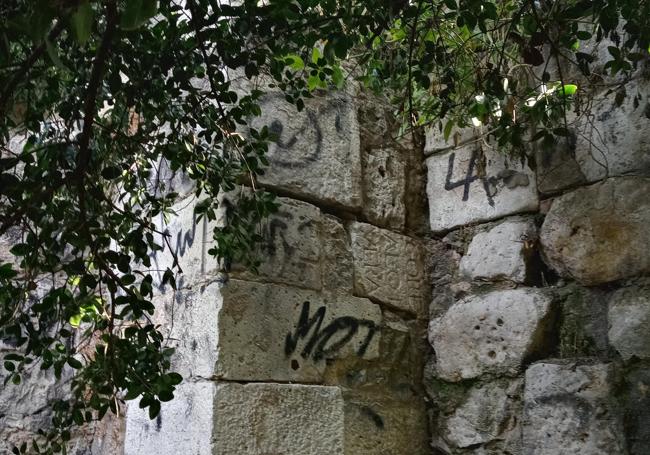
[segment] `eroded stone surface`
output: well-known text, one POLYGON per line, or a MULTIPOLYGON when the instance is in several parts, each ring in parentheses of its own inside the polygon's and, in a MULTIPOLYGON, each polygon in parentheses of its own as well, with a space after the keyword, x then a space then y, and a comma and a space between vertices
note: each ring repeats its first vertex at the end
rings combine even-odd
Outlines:
POLYGON ((429 328, 429 340, 436 353, 436 373, 441 379, 452 381, 473 378, 485 373, 516 374, 526 356, 542 348, 541 335, 545 329, 546 320, 551 309, 551 298, 539 289, 522 289, 495 291, 482 295, 471 296, 457 302, 441 317, 431 321, 429 328))
POLYGON ((609 323, 609 340, 612 345, 619 353, 623 359, 628 360, 634 356, 643 359, 650 359, 650 287, 644 286, 634 286, 616 291, 610 299, 608 315, 609 323))
POLYGON ((175 398, 171 401, 162 404, 160 413, 156 419, 151 420, 148 415, 148 410, 143 410, 138 407, 137 400, 129 402, 127 413, 127 418, 124 455, 202 454, 213 454, 213 424, 216 387, 215 383, 207 381, 188 381, 180 384, 174 393, 175 398))
POLYGON ((626 454, 622 426, 611 403, 612 366, 608 364, 582 365, 570 364, 539 363, 532 366, 527 370, 525 379, 523 437, 524 455, 563 455, 584 454, 597 455, 626 454))
POLYGON ((442 154, 433 155, 427 159, 428 174, 427 193, 429 200, 430 222, 432 231, 436 232, 448 230, 466 224, 494 219, 511 214, 536 210, 538 206, 538 200, 535 177, 527 166, 522 166, 519 161, 509 161, 504 154, 493 150, 485 151, 485 160, 482 160, 475 144, 469 144, 442 154), (484 173, 480 174, 480 169, 484 169, 484 173))
POLYGON ((443 125, 442 123, 426 129, 425 147, 424 149, 425 153, 433 153, 438 152, 462 145, 479 137, 480 135, 480 131, 473 127, 460 128, 456 126, 452 127, 448 139, 445 139, 443 131, 443 125))
POLYGON ((489 280, 509 280, 522 283, 526 280, 526 265, 525 248, 528 240, 533 243, 536 236, 536 229, 534 223, 530 220, 520 220, 516 221, 506 221, 494 227, 488 231, 476 234, 470 244, 466 255, 460 260, 460 274, 470 279, 489 280))
POLYGON ((233 380, 293 381, 316 382, 321 381, 327 365, 326 359, 341 359, 347 357, 371 359, 377 357, 382 317, 379 306, 366 299, 348 296, 335 296, 283 286, 231 280, 220 290, 223 301, 218 323, 219 337, 216 375, 222 378, 233 380))
POLYGON ((422 246, 419 242, 409 237, 362 223, 353 223, 349 228, 354 261, 354 288, 357 295, 366 296, 391 305, 399 309, 415 313, 422 313, 425 293, 424 266, 422 246))
POLYGON ((650 272, 650 255, 646 254, 650 247, 650 204, 647 196, 650 192, 650 178, 627 177, 610 179, 560 196, 554 201, 541 229, 540 238, 543 253, 547 263, 563 276, 575 279, 586 285, 595 285, 650 272))
POLYGON ((509 382, 499 383, 491 383, 471 389, 465 402, 454 410, 452 415, 445 421, 444 430, 445 439, 455 447, 462 448, 483 444, 498 438, 503 439, 502 434, 506 430, 511 431, 517 420, 515 416, 516 407, 515 396, 521 384, 520 379, 509 382))
POLYGON ((379 148, 367 151, 364 155, 364 170, 363 174, 364 184, 364 203, 363 212, 366 218, 374 224, 395 229, 403 229, 405 221, 406 210, 404 200, 406 188, 406 175, 405 164, 399 152, 395 149, 379 148))
POLYGON ((359 131, 354 100, 348 93, 341 92, 306 100, 306 108, 300 114, 294 106, 286 102, 282 94, 270 93, 261 100, 262 116, 252 119, 251 127, 258 129, 265 125, 278 137, 277 142, 270 145, 267 155, 270 165, 266 173, 258 178, 260 183, 327 204, 356 208, 361 208, 361 164, 359 146, 359 131))
POLYGON ((340 390, 336 387, 277 384, 252 384, 220 383, 217 387, 214 409, 213 435, 215 455, 280 455, 344 455, 344 419, 343 402, 340 390))

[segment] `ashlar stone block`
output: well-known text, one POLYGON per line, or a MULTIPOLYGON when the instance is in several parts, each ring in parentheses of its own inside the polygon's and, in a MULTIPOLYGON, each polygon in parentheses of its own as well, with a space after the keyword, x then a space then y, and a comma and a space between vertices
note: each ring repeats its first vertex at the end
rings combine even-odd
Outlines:
POLYGON ((443 232, 462 225, 491 220, 512 214, 537 210, 538 198, 534 172, 517 160, 509 160, 505 155, 493 149, 485 150, 482 158, 476 144, 471 144, 429 157, 426 162, 428 169, 427 193, 429 201, 430 223, 431 230, 435 232, 443 232))
POLYGON ((408 312, 419 314, 423 311, 423 304, 426 293, 426 285, 424 274, 423 246, 415 239, 364 223, 352 223, 349 228, 354 262, 354 288, 357 295, 366 296, 408 312))
POLYGON ((635 286, 619 289, 610 297, 608 314, 609 326, 608 337, 611 344, 619 353, 623 359, 628 360, 635 356, 641 359, 650 359, 650 286, 635 286))
POLYGON ((542 291, 534 288, 522 288, 518 289, 495 291, 481 295, 474 295, 454 303, 442 317, 432 320, 429 326, 429 340, 436 353, 435 372, 440 379, 454 382, 477 377, 485 373, 505 374, 512 375, 517 374, 524 359, 541 348, 540 335, 544 331, 551 309, 551 298, 542 291))
POLYGON ((252 119, 251 127, 260 130, 265 124, 278 140, 269 146, 268 157, 270 165, 265 174, 257 178, 262 184, 288 192, 306 199, 351 209, 359 209, 362 203, 361 190, 361 168, 359 132, 355 103, 351 94, 342 91, 322 97, 316 97, 305 102, 305 109, 301 112, 284 100, 284 96, 279 93, 269 93, 261 101, 262 116, 252 119))
POLYGON ((378 357, 382 315, 379 306, 366 299, 348 296, 337 296, 283 286, 231 280, 219 290, 223 302, 218 321, 219 339, 217 348, 218 354, 215 375, 220 378, 233 380, 321 382, 328 365, 327 359, 358 358, 373 359, 378 357))

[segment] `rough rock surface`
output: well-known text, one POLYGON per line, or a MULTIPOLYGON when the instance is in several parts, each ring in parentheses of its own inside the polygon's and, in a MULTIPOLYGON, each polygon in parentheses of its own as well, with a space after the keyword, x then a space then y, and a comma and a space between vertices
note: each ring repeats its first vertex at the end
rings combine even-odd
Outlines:
POLYGON ((622 425, 611 402, 611 391, 613 368, 611 364, 580 365, 572 364, 538 363, 527 369, 525 382, 523 435, 524 455, 576 455, 580 454, 599 455, 626 454, 622 425))
POLYGON ((364 168, 363 177, 363 198, 364 202, 363 213, 368 220, 375 224, 400 230, 404 227, 406 211, 405 201, 406 183, 406 175, 405 164, 401 155, 398 150, 390 148, 378 148, 363 152, 363 159, 364 168))
POLYGON ((276 384, 252 384, 220 383, 217 387, 214 409, 214 450, 213 455, 307 455, 344 455, 344 417, 343 402, 340 389, 335 387, 276 384))
POLYGON ((511 429, 511 421, 515 420, 512 398, 521 384, 520 379, 505 384, 491 383, 471 389, 465 402, 457 408, 454 412, 445 422, 445 439, 452 445, 459 448, 463 448, 486 443, 499 437, 505 429, 511 429))
POLYGON ((436 372, 439 378, 449 381, 457 381, 476 377, 485 373, 516 374, 525 358, 543 347, 542 335, 551 309, 551 298, 542 291, 531 287, 512 290, 495 291, 482 295, 473 295, 457 302, 441 317, 431 321, 429 328, 429 340, 436 353, 436 372))
POLYGON ((466 224, 490 220, 511 214, 536 210, 538 206, 538 199, 534 172, 517 161, 508 162, 505 155, 491 150, 486 152, 482 160, 475 144, 469 144, 445 153, 433 155, 427 159, 428 174, 427 193, 429 200, 430 222, 431 230, 435 232, 445 231, 466 224))
POLYGON ((536 236, 536 228, 532 221, 517 220, 519 221, 506 221, 494 227, 488 231, 476 234, 469 246, 467 253, 460 262, 460 273, 465 277, 476 280, 510 280, 515 282, 522 283, 526 280, 526 265, 525 248, 528 240, 533 241, 536 236))
POLYGON ((324 203, 354 209, 361 208, 361 166, 358 125, 355 106, 352 97, 344 92, 324 98, 317 97, 306 101, 306 108, 300 114, 294 106, 286 102, 281 94, 273 93, 265 96, 261 102, 262 116, 252 120, 251 127, 259 130, 265 125, 278 137, 277 142, 270 145, 267 156, 271 164, 265 174, 258 177, 260 183, 311 200, 317 200, 324 203))
POLYGON ((422 312, 426 287, 424 276, 424 261, 421 243, 409 237, 362 223, 353 223, 349 228, 354 261, 354 288, 357 295, 369 297, 403 310, 418 314, 422 312))
POLYGON ((358 358, 370 359, 377 358, 382 318, 380 307, 363 298, 348 296, 335 296, 283 286, 231 280, 212 299, 222 298, 223 302, 218 321, 219 338, 216 376, 230 380, 285 381, 320 382, 325 374, 329 359, 358 358))
POLYGON ((623 359, 628 360, 634 356, 643 359, 650 359, 650 286, 634 286, 616 291, 610 299, 608 315, 609 323, 609 340, 612 345, 619 353, 623 359))
POLYGON ((575 279, 585 285, 596 285, 637 275, 650 273, 650 257, 647 253, 650 248, 650 178, 625 177, 608 179, 602 182, 567 193, 555 199, 541 229, 540 238, 543 254, 548 264, 563 276, 575 279))

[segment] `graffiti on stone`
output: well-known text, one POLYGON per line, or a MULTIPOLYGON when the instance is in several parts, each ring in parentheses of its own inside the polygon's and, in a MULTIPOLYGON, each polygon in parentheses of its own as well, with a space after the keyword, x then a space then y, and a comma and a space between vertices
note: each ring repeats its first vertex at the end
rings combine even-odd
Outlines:
POLYGON ((322 328, 326 313, 326 306, 321 306, 310 316, 310 301, 304 301, 298 321, 293 332, 287 333, 285 341, 285 354, 290 357, 297 349, 300 340, 305 338, 306 342, 300 354, 304 359, 311 358, 316 362, 332 357, 359 334, 365 331, 365 337, 356 352, 357 356, 362 357, 365 353, 379 328, 373 321, 349 316, 338 317, 322 328))
POLYGON ((478 172, 475 172, 478 155, 475 150, 471 156, 467 169, 465 177, 460 180, 452 182, 452 179, 456 157, 455 153, 450 153, 449 158, 447 172, 444 188, 447 192, 463 186, 462 202, 466 202, 469 198, 470 186, 479 179, 482 184, 489 205, 494 207, 494 200, 493 198, 496 194, 496 189, 497 177, 489 177, 485 175, 481 176, 478 172))

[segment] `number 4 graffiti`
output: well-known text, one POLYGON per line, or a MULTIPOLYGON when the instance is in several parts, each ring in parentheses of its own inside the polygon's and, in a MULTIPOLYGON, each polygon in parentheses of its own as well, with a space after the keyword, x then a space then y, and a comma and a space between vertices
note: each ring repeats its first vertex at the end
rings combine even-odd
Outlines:
POLYGON ((497 193, 490 190, 491 179, 484 176, 480 176, 474 172, 476 166, 477 154, 474 150, 470 159, 465 178, 461 180, 453 182, 451 180, 453 175, 455 159, 455 153, 450 153, 447 172, 444 189, 449 191, 462 186, 463 188, 463 193, 462 200, 467 201, 469 197, 470 185, 477 180, 481 180, 489 205, 494 206, 493 196, 497 193))

